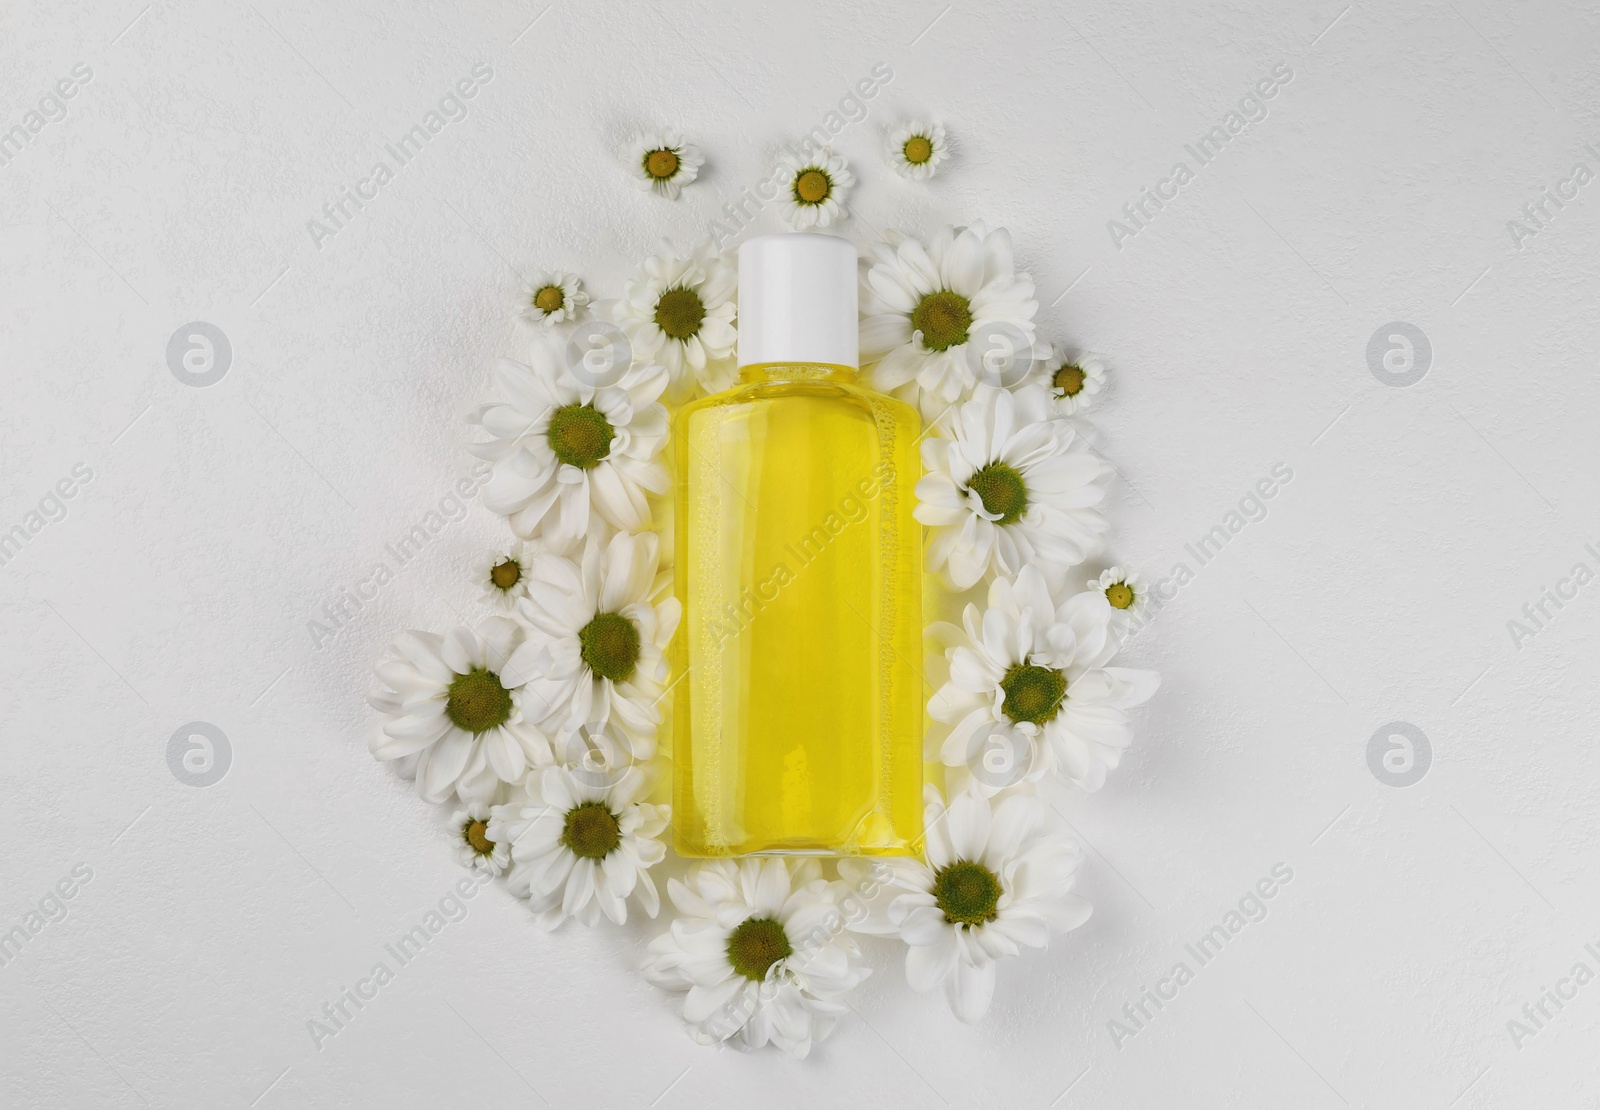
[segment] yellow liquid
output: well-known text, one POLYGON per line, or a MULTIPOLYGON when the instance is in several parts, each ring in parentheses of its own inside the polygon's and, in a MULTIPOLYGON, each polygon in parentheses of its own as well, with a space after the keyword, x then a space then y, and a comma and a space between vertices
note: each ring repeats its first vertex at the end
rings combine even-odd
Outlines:
POLYGON ((684 406, 674 418, 676 493, 675 587, 685 613, 674 642, 673 817, 676 851, 690 857, 759 853, 909 855, 921 847, 923 709, 920 528, 912 516, 920 418, 910 406, 857 385, 855 370, 825 366, 768 365, 744 368, 740 386, 684 406))

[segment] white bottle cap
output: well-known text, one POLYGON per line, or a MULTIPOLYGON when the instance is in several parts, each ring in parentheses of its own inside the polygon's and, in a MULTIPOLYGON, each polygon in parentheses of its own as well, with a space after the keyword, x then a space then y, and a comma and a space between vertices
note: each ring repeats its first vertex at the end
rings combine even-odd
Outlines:
POLYGON ((809 233, 763 235, 743 242, 738 253, 738 363, 740 367, 766 363, 816 363, 858 367, 857 253, 853 244, 837 236, 809 233))

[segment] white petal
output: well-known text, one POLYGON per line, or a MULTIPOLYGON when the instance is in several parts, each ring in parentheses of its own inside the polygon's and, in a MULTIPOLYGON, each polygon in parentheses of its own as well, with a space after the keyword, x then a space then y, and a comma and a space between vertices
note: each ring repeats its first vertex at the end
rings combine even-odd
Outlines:
POLYGON ((955 962, 954 972, 945 982, 947 998, 956 1017, 966 1023, 973 1023, 981 1019, 986 1013, 992 1000, 996 974, 996 966, 992 961, 979 966, 974 966, 962 959, 955 962))

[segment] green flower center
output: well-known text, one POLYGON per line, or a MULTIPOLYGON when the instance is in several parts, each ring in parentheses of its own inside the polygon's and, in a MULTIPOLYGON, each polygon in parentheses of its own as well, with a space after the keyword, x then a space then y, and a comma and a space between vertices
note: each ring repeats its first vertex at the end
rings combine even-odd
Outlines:
POLYGON ((915 165, 925 164, 930 158, 933 150, 931 141, 927 136, 913 135, 904 142, 903 149, 903 154, 908 163, 915 165))
POLYGON ((1013 722, 1041 724, 1051 720, 1058 711, 1067 691, 1067 680, 1059 671, 1031 664, 1015 664, 1009 668, 1000 683, 1003 694, 1002 710, 1013 722))
POLYGON ((1105 595, 1110 605, 1117 609, 1126 610, 1133 605, 1135 598, 1134 591, 1125 583, 1118 582, 1106 588, 1105 595))
POLYGON ((483 820, 471 819, 463 828, 463 837, 467 844, 479 855, 491 855, 494 851, 496 846, 495 842, 489 839, 486 834, 487 824, 483 820))
POLYGON ((989 869, 978 863, 969 861, 958 861, 940 869, 934 876, 933 894, 948 923, 972 927, 996 920, 998 914, 997 905, 1003 889, 998 879, 989 869))
POLYGON ((822 203, 831 194, 832 182, 828 175, 819 169, 812 168, 805 170, 796 177, 793 188, 795 199, 802 204, 815 205, 822 203))
POLYGON ((1067 364, 1056 370, 1053 376, 1053 386, 1062 396, 1075 396, 1082 391, 1086 376, 1084 370, 1077 365, 1067 364))
POLYGON ((560 462, 582 469, 591 469, 607 456, 616 433, 611 424, 602 413, 589 405, 574 404, 558 409, 552 414, 547 434, 550 447, 560 462))
POLYGON ((475 734, 484 732, 503 724, 510 718, 513 707, 511 694, 501 683, 497 674, 485 669, 475 669, 465 674, 458 675, 449 686, 445 713, 458 728, 475 734))
POLYGON ((640 657, 640 637, 637 629, 631 620, 619 614, 609 613, 595 616, 579 633, 582 661, 597 675, 618 682, 625 680, 633 673, 640 657))
POLYGON ((644 157, 643 164, 646 173, 651 177, 658 180, 671 179, 677 172, 680 164, 678 156, 672 149, 659 149, 648 152, 644 157))
POLYGON ((734 929, 728 940, 727 953, 730 964, 737 973, 753 981, 762 981, 773 964, 791 955, 793 950, 782 924, 774 918, 748 918, 734 929))
POLYGON ((567 812, 561 839, 563 844, 578 857, 588 859, 603 859, 619 845, 621 836, 619 821, 601 802, 584 802, 567 812))
POLYGON ((533 305, 546 314, 552 313, 562 308, 565 298, 563 290, 559 286, 551 285, 538 289, 533 298, 533 305))
POLYGON ((514 559, 509 558, 492 567, 489 574, 491 584, 496 588, 503 591, 509 590, 521 580, 522 570, 519 563, 514 559))
POLYGON ((1018 520, 1028 506, 1027 487, 1021 473, 1009 465, 996 462, 981 468, 968 480, 967 489, 978 494, 985 511, 1000 517, 995 523, 1008 526, 1018 520))
POLYGON ((968 299, 960 294, 946 290, 924 295, 912 312, 911 320, 914 328, 921 333, 924 347, 929 350, 942 351, 966 343, 973 320, 968 299))
POLYGON ((663 292, 657 302, 654 317, 655 323, 668 337, 681 341, 694 337, 699 331, 706 314, 704 302, 696 292, 687 288, 677 287, 663 292))

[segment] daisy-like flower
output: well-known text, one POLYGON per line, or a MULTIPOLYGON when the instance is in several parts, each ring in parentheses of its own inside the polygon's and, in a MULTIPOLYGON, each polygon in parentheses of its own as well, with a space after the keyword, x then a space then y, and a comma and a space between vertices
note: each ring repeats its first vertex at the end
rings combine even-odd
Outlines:
POLYGON ((1045 388, 1055 408, 1061 415, 1070 416, 1083 413, 1094 407, 1105 385, 1106 369, 1101 357, 1089 352, 1070 353, 1052 346, 1027 380, 1045 388))
POLYGON ((950 676, 928 703, 931 717, 949 728, 937 752, 944 765, 968 769, 979 788, 990 794, 1021 781, 1033 782, 1053 773, 1088 791, 1098 790, 1131 742, 1127 711, 1149 700, 1160 683, 1155 672, 1107 666, 1120 646, 1103 595, 1080 592, 1057 606, 1039 568, 1029 565, 1013 581, 1002 577, 991 583, 985 610, 972 603, 964 610, 962 630, 943 624, 937 631, 955 642, 946 652, 950 676))
POLYGON ((943 126, 936 122, 916 121, 895 129, 887 136, 887 151, 890 164, 903 176, 916 180, 924 180, 935 175, 939 165, 950 155, 949 146, 943 126))
MULTIPOLYGON (((936 789, 926 788, 924 860, 885 860, 892 874, 887 883, 894 895, 883 918, 871 918, 852 926, 859 932, 896 934, 907 943, 906 974, 909 985, 921 993, 943 992, 954 1014, 965 1023, 982 1019, 992 1001, 997 961, 1028 948, 1045 948, 1051 932, 1064 932, 1081 926, 1091 915, 1091 903, 1071 891, 1082 854, 1039 798, 1030 794, 1014 794, 992 803, 975 789, 958 793, 946 808, 936 789)), ((849 880, 865 870, 866 861, 851 859, 839 862, 840 873, 849 880)))
POLYGON ((675 130, 662 133, 647 133, 636 136, 629 147, 628 158, 638 187, 669 199, 677 199, 683 187, 694 181, 704 160, 697 148, 684 142, 682 135, 675 130))
POLYGON ((491 877, 500 875, 511 861, 510 844, 492 839, 488 831, 491 817, 490 807, 480 801, 454 810, 447 827, 456 846, 457 858, 462 865, 491 877))
POLYGON ((668 417, 658 399, 668 383, 664 368, 636 363, 623 372, 615 384, 596 387, 580 380, 561 364, 550 344, 540 341, 531 346, 532 367, 503 357, 497 362, 493 377, 505 400, 481 406, 466 418, 494 438, 468 448, 495 465, 483 495, 486 506, 507 516, 514 531, 525 539, 539 534, 554 549, 564 551, 594 532, 647 528, 652 517, 646 493, 664 493, 670 480, 660 455, 668 434, 668 417))
POLYGON ((921 447, 925 473, 916 486, 915 519, 928 526, 928 569, 941 570, 950 586, 964 590, 976 584, 991 569, 1010 576, 1037 562, 1065 569, 1077 564, 1096 550, 1109 524, 1097 507, 1104 498, 1108 467, 1079 444, 1071 422, 1056 415, 1041 387, 1026 387, 1013 393, 999 387, 979 383, 971 399, 956 407, 943 423, 944 436, 927 436, 921 447))
POLYGON ((1113 620, 1120 633, 1143 623, 1149 606, 1148 592, 1143 578, 1136 572, 1125 572, 1119 566, 1113 566, 1088 583, 1090 589, 1103 597, 1110 608, 1113 620))
POLYGON ((790 226, 796 230, 828 226, 848 215, 843 205, 855 180, 843 158, 825 149, 803 157, 787 150, 779 155, 778 163, 783 211, 790 226))
POLYGON ((485 596, 497 609, 514 612, 517 602, 527 594, 527 570, 534 554, 543 549, 543 545, 536 541, 519 541, 495 549, 479 565, 480 582, 485 596))
POLYGON ((549 766, 553 757, 547 739, 528 719, 544 715, 544 706, 525 687, 526 678, 512 678, 506 664, 524 643, 525 631, 507 617, 489 617, 473 628, 462 624, 444 636, 411 630, 398 636, 390 655, 374 667, 379 684, 369 695, 369 703, 389 719, 369 745, 375 758, 398 762, 402 776, 414 780, 420 797, 437 804, 455 793, 464 803, 488 802, 500 782, 517 783, 530 767, 549 766))
POLYGON ((807 1055, 813 1042, 822 1041, 847 1008, 842 998, 869 975, 869 969, 859 966, 859 949, 844 928, 835 901, 838 885, 821 880, 819 863, 809 858, 791 868, 783 859, 747 859, 737 862, 720 860, 697 863, 685 880, 669 879, 668 892, 679 914, 667 932, 652 940, 643 972, 650 981, 669 990, 687 991, 682 1012, 692 1038, 703 1045, 731 1040, 738 1048, 753 1049, 771 1043, 798 1059, 807 1055))
POLYGON ((524 284, 524 300, 519 314, 527 323, 553 326, 576 318, 590 301, 578 277, 569 273, 539 272, 524 284))
POLYGON ((644 761, 653 755, 668 667, 664 652, 678 624, 681 609, 675 596, 657 599, 658 537, 653 533, 617 533, 606 543, 590 542, 578 561, 551 554, 536 556, 531 567, 528 597, 519 603, 519 612, 530 628, 527 640, 508 661, 504 672, 514 680, 527 683, 549 709, 543 724, 550 733, 563 736, 585 726, 594 731, 610 723, 627 747, 621 755, 631 761, 644 761))
POLYGON ((658 254, 646 259, 614 308, 614 322, 626 332, 636 357, 662 364, 670 374, 669 399, 677 402, 693 395, 698 385, 713 393, 731 384, 735 371, 734 362, 737 274, 734 267, 708 244, 703 244, 687 255, 681 254, 668 242, 662 241, 658 254))
POLYGON ((860 345, 863 366, 871 365, 874 388, 918 404, 929 421, 950 405, 967 396, 977 381, 982 362, 968 344, 976 336, 1001 336, 1020 346, 1031 346, 1035 336, 1034 317, 1038 306, 1031 277, 1015 270, 1009 233, 977 223, 965 228, 945 228, 928 245, 891 231, 884 242, 872 247, 862 275, 860 345))
POLYGON ((657 839, 667 825, 671 807, 646 804, 647 778, 635 767, 626 768, 610 784, 590 783, 563 766, 529 774, 525 787, 528 796, 494 808, 488 835, 506 840, 513 864, 506 881, 516 895, 528 898, 540 926, 552 930, 571 917, 590 927, 604 917, 620 925, 627 920, 627 899, 633 895, 652 919, 660 908, 659 894, 648 870, 665 857, 665 846, 657 839))

